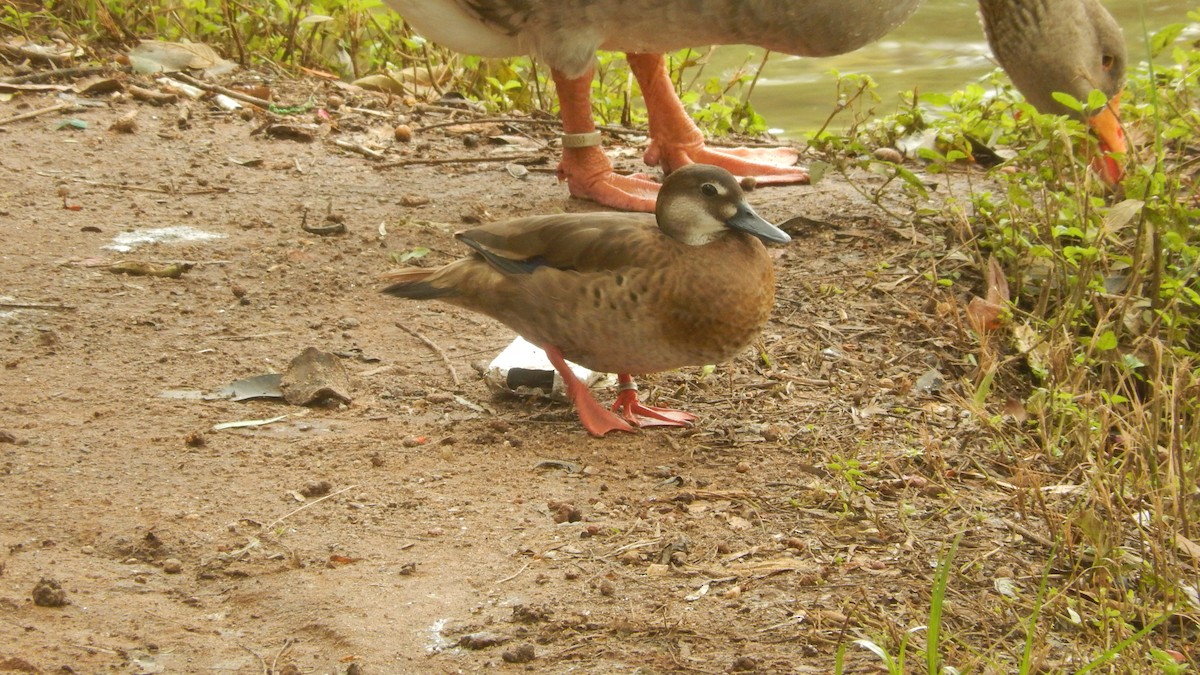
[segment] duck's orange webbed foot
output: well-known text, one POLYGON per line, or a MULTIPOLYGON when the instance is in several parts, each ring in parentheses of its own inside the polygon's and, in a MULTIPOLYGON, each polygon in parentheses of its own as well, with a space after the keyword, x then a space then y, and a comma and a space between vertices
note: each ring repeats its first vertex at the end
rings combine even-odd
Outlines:
POLYGON ((599 146, 566 148, 558 169, 559 178, 566 181, 572 196, 589 199, 608 207, 628 211, 654 212, 660 184, 644 174, 625 176, 615 173, 610 162, 599 146))
POLYGON ((660 166, 668 174, 691 163, 701 163, 719 166, 740 177, 755 177, 758 184, 765 185, 808 183, 810 179, 807 170, 794 165, 800 156, 797 150, 788 147, 770 148, 713 148, 705 145, 703 134, 688 115, 671 82, 663 56, 659 54, 632 53, 627 55, 628 62, 641 87, 649 118, 651 144, 644 156, 645 162, 652 166, 660 166))
POLYGON ((739 177, 754 177, 757 185, 773 185, 806 184, 810 182, 810 175, 804 168, 794 165, 799 156, 798 151, 788 147, 768 148, 717 148, 706 146, 702 140, 679 142, 669 140, 665 141, 655 138, 644 156, 644 161, 650 166, 661 166, 666 174, 692 163, 708 164, 722 167, 739 177))
POLYGON ((567 364, 561 350, 555 347, 544 347, 547 356, 564 381, 568 395, 574 404, 581 423, 591 436, 601 437, 612 431, 635 432, 636 428, 621 417, 606 409, 596 400, 587 387, 576 377, 567 364))
POLYGON ((648 406, 639 402, 637 396, 637 386, 629 375, 622 374, 618 376, 620 390, 611 410, 615 413, 619 412, 626 422, 636 427, 669 426, 690 427, 698 417, 684 411, 648 406))

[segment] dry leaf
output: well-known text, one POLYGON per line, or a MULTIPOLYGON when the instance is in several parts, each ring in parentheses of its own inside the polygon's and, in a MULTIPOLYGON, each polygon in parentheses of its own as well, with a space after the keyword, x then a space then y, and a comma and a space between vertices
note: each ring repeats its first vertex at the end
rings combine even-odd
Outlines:
POLYGON ((1028 414, 1023 403, 1017 399, 1013 398, 1009 398, 1004 405, 1003 414, 1012 417, 1015 422, 1022 425, 1028 418, 1028 414))
POLYGON ((988 264, 985 273, 985 280, 987 287, 987 301, 996 304, 1007 304, 1011 298, 1008 284, 1003 270, 997 261, 994 256, 989 256, 988 264))

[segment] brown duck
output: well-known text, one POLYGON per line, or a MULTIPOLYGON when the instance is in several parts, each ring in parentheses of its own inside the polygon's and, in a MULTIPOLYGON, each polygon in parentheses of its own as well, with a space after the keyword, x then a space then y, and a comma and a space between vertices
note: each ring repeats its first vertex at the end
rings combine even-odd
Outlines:
POLYGON ((386 276, 393 282, 384 292, 398 297, 441 300, 493 317, 543 349, 561 376, 586 430, 594 436, 652 425, 689 426, 696 416, 683 412, 640 404, 631 376, 728 360, 747 347, 765 325, 774 301, 774 268, 763 242, 787 243, 789 236, 757 215, 745 200, 740 184, 726 169, 694 163, 669 174, 658 196, 656 214, 606 212, 536 216, 490 224, 458 233, 456 237, 474 251, 472 255, 436 269, 404 269, 386 276), (600 405, 564 361, 619 375, 620 391, 611 412, 600 405))
MULTIPOLYGON (((918 0, 385 0, 426 37, 458 51, 485 56, 535 55, 549 65, 558 90, 564 133, 560 178, 566 180, 572 194, 625 210, 653 210, 657 184, 643 177, 616 175, 602 150, 592 117, 591 84, 594 53, 598 50, 625 51, 646 103, 651 142, 644 159, 668 172, 692 162, 718 164, 740 175, 761 176, 758 183, 808 182, 807 172, 793 165, 798 155, 788 148, 767 150, 709 148, 677 96, 666 69, 662 52, 715 44, 751 44, 794 55, 827 56, 849 52, 884 36, 919 7, 918 0)), ((1120 27, 1098 0, 978 0, 980 14, 991 49, 1018 89, 1041 111, 1076 115, 1051 97, 1054 92, 1064 92, 1083 102, 1094 88, 1105 92, 1111 104, 1085 116, 1099 138, 1101 151, 1125 152, 1126 144, 1116 113, 1124 78, 1126 53, 1120 27)), ((1105 154, 1092 163, 1108 183, 1120 180, 1122 168, 1105 154)))

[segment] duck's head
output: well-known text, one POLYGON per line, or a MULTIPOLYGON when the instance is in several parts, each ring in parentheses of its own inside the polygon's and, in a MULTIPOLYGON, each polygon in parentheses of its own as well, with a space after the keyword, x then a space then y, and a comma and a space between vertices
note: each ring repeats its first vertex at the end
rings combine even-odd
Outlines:
POLYGON ((668 236, 685 244, 698 246, 710 243, 729 230, 746 232, 765 242, 790 243, 790 236, 759 216, 745 200, 745 194, 737 179, 725 169, 710 165, 692 164, 676 170, 667 176, 659 192, 656 205, 656 216, 659 227, 668 236))
POLYGON ((1128 148, 1118 115, 1120 98, 1124 86, 1127 54, 1121 28, 1114 18, 1097 0, 1047 1, 980 0, 981 14, 993 53, 1025 98, 1041 112, 1083 117, 1098 138, 1101 154, 1093 159, 1092 166, 1107 184, 1114 185, 1123 178, 1123 169, 1108 153, 1124 153, 1128 148), (1053 98, 1055 92, 1066 93, 1086 105, 1092 90, 1101 90, 1109 101, 1104 107, 1081 114, 1068 108, 1053 98))

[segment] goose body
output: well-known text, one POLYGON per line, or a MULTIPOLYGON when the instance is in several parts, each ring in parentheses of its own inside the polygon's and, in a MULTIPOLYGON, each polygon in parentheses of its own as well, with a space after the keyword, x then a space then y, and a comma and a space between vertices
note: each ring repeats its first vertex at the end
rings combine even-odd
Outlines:
POLYGON ((657 214, 603 212, 529 217, 481 226, 456 235, 474 254, 436 269, 414 268, 393 273, 387 294, 414 299, 437 299, 493 317, 546 351, 560 373, 588 431, 596 435, 646 424, 688 424, 694 416, 638 404, 631 376, 688 366, 724 362, 745 349, 760 332, 769 317, 774 297, 774 267, 761 239, 786 244, 788 236, 758 216, 747 203, 736 179, 724 169, 695 163, 669 174, 659 194, 657 214), (620 417, 600 407, 562 361, 570 360, 593 370, 618 373, 624 388, 614 409, 623 413, 620 417))
MULTIPOLYGON (((642 90, 648 111, 651 143, 644 160, 669 172, 693 162, 717 164, 737 174, 759 176, 759 184, 807 182, 807 172, 793 165, 798 155, 789 149, 762 151, 705 148, 702 135, 687 116, 668 77, 662 52, 716 44, 751 44, 794 55, 825 56, 850 52, 883 36, 913 14, 921 0, 673 0, 385 0, 415 28, 430 39, 458 51, 485 56, 536 55, 550 67, 558 89, 564 130, 564 156, 558 170, 573 194, 626 210, 653 211, 657 184, 638 177, 617 176, 601 150, 591 115, 590 88, 592 64, 596 50, 624 51, 642 90)), ((1120 28, 1098 0, 979 0, 980 16, 994 55, 1026 98, 1042 112, 1074 114, 1051 97, 1057 90, 1085 102, 1093 88, 1105 92, 1111 105, 1088 116, 1104 151, 1125 152, 1125 141, 1115 112, 1124 80, 1125 51, 1120 28)), ((1113 184, 1121 178, 1120 166, 1104 155, 1092 164, 1106 181, 1113 184)))

